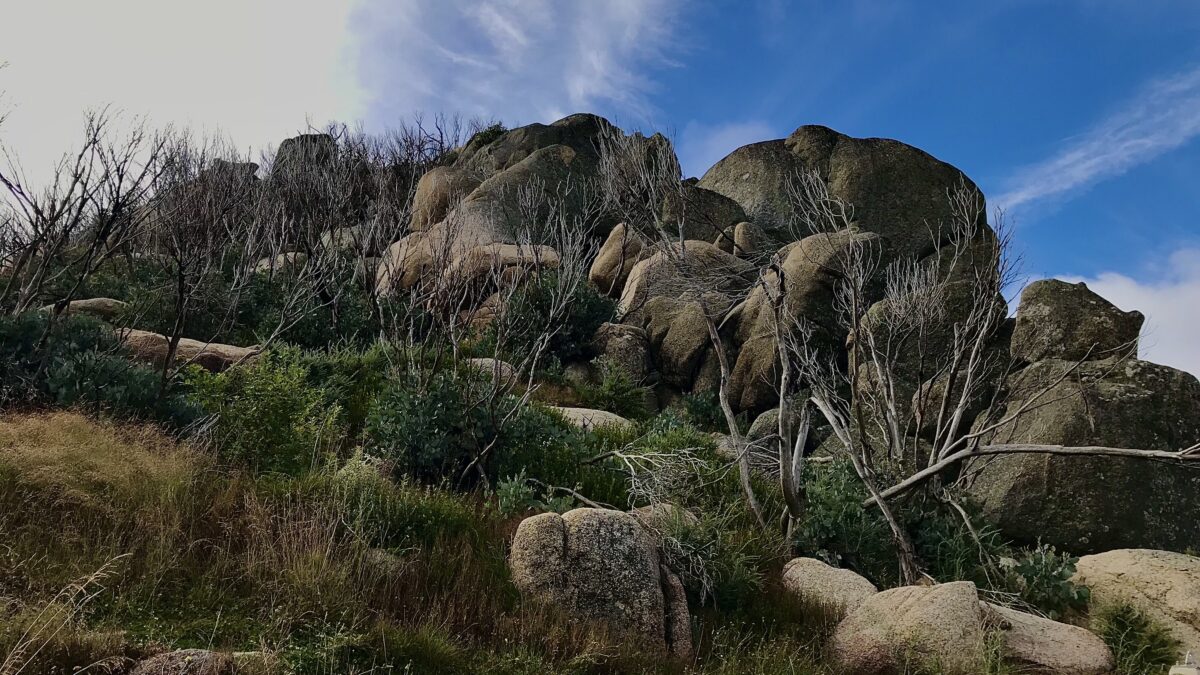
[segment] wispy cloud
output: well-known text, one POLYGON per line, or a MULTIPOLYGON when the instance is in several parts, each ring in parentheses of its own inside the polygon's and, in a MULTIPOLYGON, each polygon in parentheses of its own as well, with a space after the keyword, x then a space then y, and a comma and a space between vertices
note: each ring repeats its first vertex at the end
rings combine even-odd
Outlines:
POLYGON ((756 120, 749 120, 715 124, 705 124, 694 121, 686 125, 676 140, 676 150, 684 170, 688 175, 701 176, 713 165, 737 148, 747 144, 778 138, 770 125, 765 122, 756 120))
POLYGON ((508 122, 548 121, 576 111, 597 111, 645 122, 656 113, 648 98, 655 86, 648 72, 669 64, 683 0, 606 0, 602 2, 558 2, 554 0, 363 0, 353 23, 359 44, 358 75, 362 87, 373 93, 367 111, 368 123, 388 123, 413 111, 448 112, 500 118, 508 122))
POLYGON ((1060 197, 1105 179, 1120 175, 1173 149, 1183 146, 1200 135, 1200 66, 1167 78, 1152 82, 1137 93, 1129 103, 1085 133, 1069 141, 1061 151, 1048 159, 1018 172, 1010 182, 1006 192, 993 200, 995 204, 1007 209, 1012 209, 1052 197, 1060 197))
POLYGON ((1113 272, 1102 273, 1092 278, 1076 277, 1064 277, 1066 281, 1076 282, 1083 281, 1093 290, 1123 309, 1142 311, 1147 317, 1140 348, 1141 358, 1181 369, 1200 376, 1200 315, 1195 310, 1200 304, 1200 248, 1185 248, 1175 252, 1148 278, 1136 279, 1127 275, 1113 272))

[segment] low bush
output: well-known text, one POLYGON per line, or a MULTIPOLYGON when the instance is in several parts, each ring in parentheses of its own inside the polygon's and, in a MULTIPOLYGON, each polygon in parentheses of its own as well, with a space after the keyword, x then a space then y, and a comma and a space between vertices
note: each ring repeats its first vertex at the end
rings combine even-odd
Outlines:
MULTIPOLYGON (((728 424, 720 405, 717 392, 692 392, 684 395, 679 403, 685 417, 691 424, 705 431, 729 433, 728 424)), ((748 431, 750 421, 747 414, 743 411, 736 419, 740 430, 744 433, 748 431)))
POLYGON ((808 499, 805 517, 794 533, 794 547, 800 554, 820 559, 833 566, 850 568, 879 584, 894 581, 897 559, 887 524, 877 511, 862 508, 861 504, 866 495, 861 483, 848 463, 837 462, 820 465, 812 463, 806 465, 805 483, 808 499))
POLYGON ((598 501, 625 498, 620 477, 588 462, 594 447, 587 434, 573 427, 558 415, 538 405, 525 403, 511 395, 496 395, 487 379, 470 370, 443 369, 430 373, 427 369, 419 367, 395 375, 375 400, 366 421, 366 447, 371 454, 395 463, 397 472, 425 484, 475 485, 482 475, 490 483, 522 475, 541 494, 548 486, 575 489, 598 501), (477 468, 467 470, 478 457, 477 468))
POLYGON ((376 342, 362 349, 353 345, 343 345, 320 351, 305 351, 297 355, 298 363, 307 371, 307 382, 325 393, 327 405, 339 407, 342 412, 347 434, 350 438, 360 438, 364 430, 367 417, 375 398, 383 391, 392 368, 391 360, 394 350, 383 343, 376 342))
POLYGON ((474 134, 467 144, 479 147, 483 147, 498 139, 505 134, 508 130, 504 124, 497 122, 489 125, 474 134))
POLYGON ((45 403, 86 408, 128 418, 155 419, 180 429, 195 419, 196 411, 181 395, 174 381, 163 389, 160 371, 132 362, 109 325, 93 317, 78 315, 53 318, 46 312, 34 311, 15 317, 0 317, 0 404, 30 404, 45 403))
POLYGON ((763 585, 764 575, 759 566, 761 557, 753 553, 748 541, 738 536, 730 514, 703 513, 694 521, 678 517, 665 519, 660 525, 663 557, 668 567, 676 572, 691 597, 692 605, 697 607, 709 604, 728 610, 752 603, 763 585))
MULTIPOLYGON (((499 347, 506 354, 524 355, 530 352, 541 335, 530 327, 544 326, 551 310, 556 287, 559 282, 556 272, 550 271, 529 280, 515 293, 498 319, 498 326, 487 329, 484 341, 495 345, 497 335, 512 336, 511 340, 499 347)), ((567 312, 557 324, 558 329, 551 337, 546 347, 545 356, 551 362, 566 363, 582 356, 599 326, 611 320, 617 311, 615 301, 598 293, 589 283, 579 283, 567 304, 567 312)))
POLYGON ((580 391, 585 406, 611 412, 633 420, 646 419, 650 413, 647 404, 647 397, 653 394, 650 389, 634 382, 627 372, 604 356, 592 362, 599 372, 599 383, 592 385, 585 385, 580 391))
POLYGON ((264 354, 250 364, 215 374, 194 367, 189 370, 187 380, 191 390, 190 397, 212 418, 211 435, 218 452, 225 460, 246 465, 256 471, 276 471, 294 475, 318 465, 341 440, 340 407, 329 404, 327 392, 308 383, 309 371, 300 361, 296 350, 282 350, 264 354))
MULTIPOLYGON (((366 345, 377 338, 382 327, 362 286, 351 279, 346 279, 343 288, 330 298, 317 298, 317 307, 298 316, 284 315, 289 294, 295 294, 295 282, 288 279, 289 271, 283 270, 272 276, 256 273, 241 304, 237 325, 230 332, 230 339, 237 344, 254 344, 273 334, 282 323, 285 329, 278 337, 279 341, 308 349, 322 349, 332 345, 366 345)), ((343 265, 347 270, 353 269, 354 261, 350 260, 343 265)))
POLYGON ((426 376, 423 372, 410 370, 400 374, 383 389, 371 408, 366 420, 366 438, 372 454, 393 462, 401 473, 425 483, 436 484, 446 480, 457 483, 461 473, 476 454, 495 440, 496 430, 492 418, 480 403, 485 397, 483 383, 444 369, 426 376))
POLYGON ((1021 552, 1014 558, 1010 558, 1008 587, 1018 593, 1021 600, 1044 612, 1052 619, 1059 619, 1067 613, 1085 610, 1090 599, 1090 591, 1084 586, 1074 584, 1071 580, 1075 573, 1078 559, 1067 553, 1058 553, 1053 546, 1043 544, 1021 552))

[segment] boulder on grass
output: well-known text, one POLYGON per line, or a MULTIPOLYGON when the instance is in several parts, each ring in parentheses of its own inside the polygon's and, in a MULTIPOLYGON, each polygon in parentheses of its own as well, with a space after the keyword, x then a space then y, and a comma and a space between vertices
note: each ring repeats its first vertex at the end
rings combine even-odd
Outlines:
POLYGON ((1086 629, 984 602, 985 619, 990 628, 1000 633, 1001 655, 1005 662, 1017 667, 1021 673, 1043 673, 1047 675, 1104 675, 1112 672, 1114 665, 1113 655, 1103 640, 1086 629))
POLYGON ((886 590, 868 597, 848 613, 835 629, 830 642, 830 651, 837 665, 845 672, 857 675, 890 675, 924 667, 949 675, 974 675, 981 672, 985 654, 984 616, 974 584, 969 582, 956 582, 932 586, 909 586, 886 590))
MULTIPOLYGON (((187 338, 180 338, 174 357, 174 363, 194 363, 211 372, 221 372, 236 364, 247 363, 260 352, 257 347, 244 347, 215 343, 209 343, 187 338)), ((157 367, 162 367, 169 351, 169 337, 156 333, 133 329, 124 329, 119 332, 119 337, 124 345, 133 355, 135 359, 151 363, 157 367)))
POLYGON ((930 670, 948 675, 973 675, 984 671, 989 637, 997 639, 1001 661, 1020 672, 1050 675, 1101 675, 1112 672, 1113 656, 1102 640, 1087 630, 980 601, 973 582, 954 582, 946 584, 895 588, 868 596, 837 625, 831 643, 831 652, 845 672, 860 675, 889 675, 930 670))
POLYGON ((1200 558, 1185 554, 1143 549, 1122 549, 1080 557, 1073 581, 1090 588, 1092 607, 1122 603, 1131 605, 1168 628, 1180 644, 1180 657, 1189 651, 1195 656, 1200 655, 1200 558))
POLYGON ((184 649, 156 655, 143 661, 132 671, 131 675, 234 675, 237 671, 235 660, 229 655, 202 649, 184 649))
POLYGON ((550 409, 556 412, 566 419, 569 423, 586 431, 591 431, 601 427, 610 426, 630 427, 634 424, 629 420, 614 413, 586 408, 550 406, 550 409))
POLYGON ((871 582, 850 570, 835 568, 819 560, 811 558, 795 558, 784 566, 782 579, 785 590, 795 598, 807 604, 826 609, 839 617, 852 610, 879 591, 871 582))
POLYGON ((1137 344, 1144 316, 1138 311, 1124 312, 1080 283, 1074 284, 1054 279, 1046 279, 1031 283, 1022 293, 1011 343, 1012 355, 1028 362, 1056 359, 1076 361, 1084 359, 1097 360, 1116 356, 1137 355, 1137 344))
MULTIPOLYGON (((125 310, 129 307, 128 303, 118 300, 107 298, 92 298, 69 301, 58 313, 64 315, 79 314, 91 316, 110 322, 120 317, 125 310)), ((42 311, 51 312, 55 311, 55 304, 43 306, 42 311)))
POLYGON ((690 629, 684 630, 687 619, 686 600, 676 579, 662 566, 658 550, 652 538, 633 516, 624 512, 599 509, 575 509, 565 514, 544 513, 525 519, 519 526, 513 540, 509 562, 514 583, 525 599, 550 605, 580 620, 602 622, 652 648, 682 656, 690 653, 690 629))

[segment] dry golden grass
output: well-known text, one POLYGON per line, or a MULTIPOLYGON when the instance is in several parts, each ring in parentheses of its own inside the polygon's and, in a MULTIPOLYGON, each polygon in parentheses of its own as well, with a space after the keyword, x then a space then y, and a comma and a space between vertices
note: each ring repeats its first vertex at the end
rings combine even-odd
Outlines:
POLYGON ((75 412, 56 412, 41 415, 5 416, 0 419, 0 467, 28 489, 75 506, 103 511, 119 506, 156 507, 158 502, 176 497, 208 467, 208 459, 149 426, 125 426, 93 420, 75 412))

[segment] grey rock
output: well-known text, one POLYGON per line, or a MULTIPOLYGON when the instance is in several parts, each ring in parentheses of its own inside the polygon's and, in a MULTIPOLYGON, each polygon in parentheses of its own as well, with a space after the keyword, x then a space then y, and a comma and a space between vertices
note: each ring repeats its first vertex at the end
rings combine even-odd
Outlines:
POLYGON ((1138 338, 1145 317, 1138 311, 1124 312, 1093 292, 1083 283, 1072 284, 1054 279, 1046 279, 1031 283, 1022 293, 1012 340, 1012 354, 1028 362, 1035 362, 1047 359, 1078 360, 1087 359, 1096 360, 1117 356, 1137 355, 1138 338))
POLYGON ((682 239, 693 239, 710 241, 719 236, 728 228, 746 220, 746 214, 737 202, 719 193, 689 184, 684 184, 678 193, 671 194, 666 197, 662 206, 662 221, 664 230, 667 235, 676 239, 680 238, 680 228, 682 224, 682 239))
POLYGON ((1076 574, 1072 580, 1089 588, 1093 607, 1126 603, 1140 610, 1166 627, 1179 642, 1180 659, 1188 652, 1200 656, 1200 557, 1165 551, 1142 549, 1120 549, 1081 557, 1076 566, 1076 574))
POLYGON ((805 603, 830 610, 840 617, 879 591, 871 582, 850 570, 835 568, 819 560, 808 558, 795 558, 784 566, 782 579, 784 588, 789 594, 805 603))
MULTIPOLYGON (((1088 553, 1118 548, 1157 548, 1181 550, 1200 542, 1200 472, 1173 465, 1133 458, 1019 454, 980 459, 969 468, 977 473, 970 490, 988 520, 998 525, 1005 535, 1027 545, 1042 541, 1076 553, 1088 553)), ((1178 450, 1200 442, 1200 382, 1188 373, 1143 361, 1110 359, 1080 363, 1058 360, 1040 361, 1009 377, 1007 404, 993 413, 992 420, 1004 420, 1047 386, 1051 388, 1018 419, 982 439, 986 443, 1026 443, 1073 446, 1093 445, 1133 449, 1178 450)))
POLYGON ((603 357, 627 375, 632 382, 639 383, 648 379, 652 368, 649 339, 645 330, 637 326, 623 324, 605 323, 598 328, 589 345, 590 354, 596 357, 603 357))
POLYGON ((1050 675, 1105 675, 1112 672, 1114 667, 1113 655, 1104 641, 1086 629, 984 602, 985 624, 998 633, 1001 644, 1001 657, 1005 662, 1018 668, 1021 673, 1044 673, 1050 675))
POLYGON ((643 252, 644 248, 642 240, 629 231, 625 224, 621 223, 614 227, 602 245, 589 271, 589 282, 603 294, 615 298, 620 298, 628 277, 634 266, 644 258, 643 252))
POLYGON ((754 223, 768 233, 785 231, 792 210, 787 192, 788 178, 799 171, 815 170, 823 177, 831 194, 853 205, 856 222, 863 230, 883 235, 898 254, 923 256, 933 252, 937 243, 930 240, 927 224, 951 221, 951 206, 946 193, 962 185, 975 190, 974 184, 959 170, 914 147, 893 140, 874 138, 853 138, 821 126, 801 126, 786 139, 751 144, 738 149, 709 169, 698 185, 736 200, 754 223))

